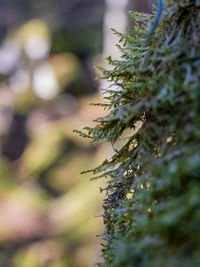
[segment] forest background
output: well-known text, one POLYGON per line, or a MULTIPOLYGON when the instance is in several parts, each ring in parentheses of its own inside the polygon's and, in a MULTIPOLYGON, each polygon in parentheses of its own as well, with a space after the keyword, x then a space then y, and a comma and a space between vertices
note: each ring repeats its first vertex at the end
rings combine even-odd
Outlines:
POLYGON ((115 50, 114 44, 118 43, 108 28, 112 27, 121 30, 128 26, 128 9, 151 12, 152 1, 125 1, 81 0, 61 1, 46 0, 34 1, 17 0, 11 1, 1 0, 0 19, 0 154, 0 266, 7 267, 74 267, 93 266, 100 256, 100 239, 95 236, 103 232, 103 225, 102 218, 97 216, 102 214, 101 205, 104 196, 100 196, 98 187, 103 186, 101 182, 89 182, 89 175, 81 176, 80 171, 96 166, 106 155, 112 154, 112 148, 102 143, 92 146, 86 141, 72 133, 73 129, 80 129, 86 125, 92 125, 92 120, 97 117, 103 115, 103 110, 89 106, 90 102, 98 102, 101 97, 99 88, 106 85, 100 84, 94 80, 96 74, 93 65, 105 65, 103 58, 115 50), (120 14, 125 21, 123 25, 119 25, 119 18, 115 14, 120 14))

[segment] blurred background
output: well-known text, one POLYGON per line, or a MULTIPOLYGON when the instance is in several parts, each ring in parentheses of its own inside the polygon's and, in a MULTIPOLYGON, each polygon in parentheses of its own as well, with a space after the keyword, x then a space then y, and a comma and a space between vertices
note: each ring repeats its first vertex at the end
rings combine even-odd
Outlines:
POLYGON ((90 175, 80 175, 80 172, 91 168, 99 164, 103 158, 112 154, 112 149, 106 144, 91 145, 88 140, 83 139, 73 133, 73 129, 81 129, 85 126, 92 126, 94 118, 104 115, 105 111, 100 108, 89 106, 90 102, 99 102, 102 98, 100 88, 106 87, 106 83, 100 83, 94 80, 96 74, 93 65, 105 65, 105 57, 109 55, 118 58, 119 54, 115 47, 117 40, 109 29, 114 28, 122 33, 126 30, 129 20, 127 10, 133 10, 151 12, 152 0, 146 0, 38 0, 0 0, 0 267, 85 267, 94 266, 96 262, 101 261, 100 250, 101 239, 95 236, 103 232, 102 212, 101 207, 103 195, 99 193, 99 188, 104 187, 104 181, 89 182, 90 175))

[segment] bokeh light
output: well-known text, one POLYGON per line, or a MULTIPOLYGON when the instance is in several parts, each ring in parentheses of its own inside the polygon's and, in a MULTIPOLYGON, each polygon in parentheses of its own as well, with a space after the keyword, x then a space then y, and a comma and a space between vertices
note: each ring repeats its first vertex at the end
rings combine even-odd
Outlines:
POLYGON ((132 8, 147 8, 147 2, 141 6, 141 1, 115 0, 87 0, 55 1, 51 0, 31 1, 16 0, 10 1, 2 0, 0 16, 0 172, 0 267, 87 267, 94 266, 96 262, 101 261, 100 244, 101 238, 95 236, 104 232, 101 207, 103 196, 98 190, 106 185, 104 181, 90 182, 90 174, 80 175, 82 171, 93 168, 105 158, 113 153, 113 149, 104 143, 90 145, 89 140, 83 139, 73 133, 74 128, 80 130, 85 126, 90 126, 94 125, 93 119, 106 114, 101 108, 89 106, 91 102, 99 102, 103 100, 99 89, 108 86, 94 80, 96 74, 93 65, 104 65, 104 58, 109 55, 117 58, 121 56, 115 46, 117 40, 110 30, 111 27, 121 32, 125 31, 128 25, 127 9, 132 8))

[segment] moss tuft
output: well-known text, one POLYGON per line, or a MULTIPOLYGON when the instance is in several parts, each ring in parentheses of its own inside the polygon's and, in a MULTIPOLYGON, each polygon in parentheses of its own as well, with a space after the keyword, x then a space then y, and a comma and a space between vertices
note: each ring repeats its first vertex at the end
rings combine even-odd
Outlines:
POLYGON ((147 46, 143 43, 148 33, 147 25, 151 19, 152 24, 154 17, 131 12, 131 17, 135 22, 135 26, 131 33, 120 35, 120 42, 118 46, 122 53, 121 60, 108 59, 109 64, 113 66, 112 70, 99 68, 102 72, 102 78, 111 81, 119 90, 106 89, 105 103, 101 105, 109 111, 108 116, 96 119, 96 128, 86 128, 87 134, 93 141, 105 140, 113 144, 120 138, 125 129, 135 130, 137 123, 142 123, 140 129, 130 136, 127 142, 111 159, 107 159, 95 169, 90 171, 108 179, 106 191, 107 196, 103 203, 104 211, 103 216, 106 230, 104 236, 105 243, 102 250, 105 261, 99 266, 128 267, 179 267, 200 266, 200 67, 200 0, 167 0, 164 4, 164 8, 162 18, 147 46))

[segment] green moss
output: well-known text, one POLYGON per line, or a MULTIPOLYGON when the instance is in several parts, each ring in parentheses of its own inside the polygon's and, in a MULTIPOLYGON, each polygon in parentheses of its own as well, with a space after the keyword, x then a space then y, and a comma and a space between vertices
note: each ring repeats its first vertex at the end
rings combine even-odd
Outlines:
POLYGON ((107 197, 103 202, 105 230, 104 237, 105 243, 102 250, 105 261, 99 266, 108 266, 119 267, 123 266, 158 267, 200 266, 200 67, 200 0, 167 0, 164 4, 163 16, 157 28, 148 45, 143 44, 148 32, 147 24, 152 24, 154 17, 135 13, 131 14, 135 22, 135 27, 131 33, 120 35, 120 43, 119 48, 123 54, 119 61, 108 58, 109 64, 113 66, 113 70, 106 70, 100 67, 102 78, 111 81, 119 90, 106 89, 106 102, 101 105, 109 111, 108 116, 96 119, 97 125, 93 128, 85 127, 86 133, 82 133, 83 137, 89 137, 94 141, 105 140, 114 144, 120 137, 125 129, 135 129, 139 121, 143 126, 131 136, 128 141, 111 159, 107 159, 95 169, 90 171, 99 177, 107 177, 107 197))

